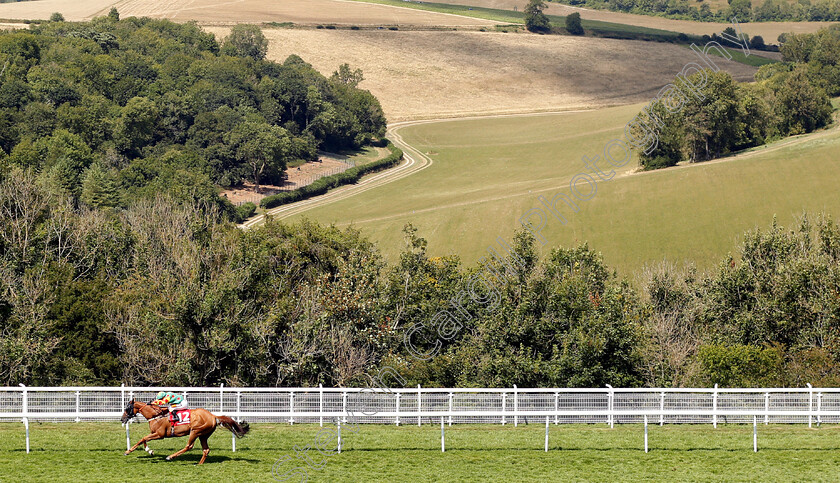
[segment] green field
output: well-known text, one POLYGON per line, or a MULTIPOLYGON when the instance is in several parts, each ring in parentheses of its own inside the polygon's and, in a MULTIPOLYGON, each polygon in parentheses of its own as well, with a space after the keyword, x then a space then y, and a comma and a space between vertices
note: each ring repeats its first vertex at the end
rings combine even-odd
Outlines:
MULTIPOLYGON (((458 425, 446 428, 447 453, 441 453, 439 426, 360 426, 356 434, 343 431, 343 454, 324 457, 312 449, 311 459, 322 468, 308 471, 309 481, 561 481, 572 480, 625 481, 653 480, 732 481, 826 481, 836 478, 836 468, 840 461, 840 426, 826 426, 810 430, 804 425, 759 425, 759 453, 752 452, 752 425, 721 425, 715 430, 710 425, 650 426, 650 453, 643 452, 643 430, 641 425, 617 425, 613 430, 603 425, 563 425, 550 427, 550 452, 544 452, 544 427, 541 423, 520 426, 458 425)), ((272 481, 272 467, 277 460, 295 453, 294 447, 312 445, 319 429, 317 425, 254 424, 250 436, 238 441, 236 453, 230 451, 230 434, 219 432, 210 438, 211 453, 204 467, 196 467, 201 452, 195 450, 172 462, 165 462, 164 457, 184 445, 184 439, 152 442, 154 457, 141 450, 125 457, 125 433, 118 423, 32 424, 32 453, 25 454, 22 424, 2 423, 0 429, 0 480, 12 481, 272 481)), ((280 475, 305 462, 278 464, 280 475)), ((132 425, 132 439, 140 439, 142 423, 132 425)))
MULTIPOLYGON (((433 164, 419 173, 352 197, 307 211, 303 216, 323 222, 355 226, 372 237, 392 261, 403 245, 401 227, 411 221, 428 240, 431 255, 459 254, 468 264, 479 259, 499 235, 510 240, 521 215, 538 205, 538 194, 550 198, 559 191, 568 192, 569 178, 585 169, 580 157, 601 155, 605 143, 622 135, 623 127, 643 106, 637 105, 591 111, 544 115, 445 121, 408 126, 399 131, 406 142, 431 157, 433 164)), ((781 224, 790 225, 801 213, 823 211, 840 216, 840 199, 836 191, 840 168, 836 155, 840 150, 840 131, 834 127, 829 131, 783 140, 731 159, 630 175, 635 159, 610 181, 600 183, 595 198, 581 204, 578 214, 570 213, 566 225, 550 221, 543 231, 547 248, 588 242, 605 256, 607 263, 627 276, 644 265, 666 259, 678 263, 691 260, 701 268, 711 268, 728 253, 734 251, 745 230, 768 226, 776 215, 781 224)))

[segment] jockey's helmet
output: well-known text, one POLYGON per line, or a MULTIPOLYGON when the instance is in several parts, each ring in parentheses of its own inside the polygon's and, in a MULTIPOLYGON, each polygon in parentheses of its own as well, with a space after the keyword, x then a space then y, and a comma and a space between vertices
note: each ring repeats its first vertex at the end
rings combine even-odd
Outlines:
POLYGON ((155 399, 157 400, 161 400, 162 399, 166 396, 166 392, 164 391, 159 391, 157 394, 155 399))

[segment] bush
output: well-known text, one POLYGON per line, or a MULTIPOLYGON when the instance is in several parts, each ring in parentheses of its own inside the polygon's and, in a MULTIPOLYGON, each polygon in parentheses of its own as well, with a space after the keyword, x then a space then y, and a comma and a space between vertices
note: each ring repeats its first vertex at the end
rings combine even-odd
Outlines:
POLYGON ((236 214, 237 222, 239 223, 243 222, 252 216, 255 212, 257 207, 253 202, 247 202, 237 207, 236 208, 236 214))
POLYGON ((580 13, 576 12, 567 16, 565 26, 566 30, 572 35, 584 35, 584 30, 581 24, 581 18, 580 13))
POLYGON ((52 14, 51 13, 50 20, 52 22, 63 22, 66 20, 65 19, 61 13, 57 12, 56 12, 52 14))
POLYGON ((334 188, 348 184, 355 184, 363 175, 389 168, 399 163, 403 156, 403 152, 389 143, 387 144, 391 154, 385 158, 365 165, 354 167, 335 175, 323 177, 310 184, 289 192, 281 193, 264 198, 259 205, 267 209, 299 201, 323 194, 334 188))
POLYGON ((765 50, 766 46, 765 41, 764 43, 763 37, 757 35, 757 36, 752 37, 750 41, 750 47, 756 50, 765 50))

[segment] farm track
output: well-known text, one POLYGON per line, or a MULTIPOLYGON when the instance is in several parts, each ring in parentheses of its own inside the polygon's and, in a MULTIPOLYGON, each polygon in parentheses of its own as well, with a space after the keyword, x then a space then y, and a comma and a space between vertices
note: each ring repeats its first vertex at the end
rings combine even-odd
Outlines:
MULTIPOLYGON (((440 122, 496 118, 543 116, 574 112, 582 112, 586 110, 569 110, 563 111, 490 115, 440 119, 407 121, 393 124, 388 130, 388 136, 396 146, 403 150, 406 160, 396 168, 375 174, 357 184, 345 186, 316 197, 268 210, 266 214, 252 218, 239 227, 248 228, 264 223, 266 215, 279 219, 284 219, 333 202, 342 200, 415 174, 433 164, 433 160, 416 148, 407 143, 398 132, 404 128, 419 125, 440 122)), ((698 163, 685 164, 663 170, 645 171, 633 171, 620 174, 617 178, 624 178, 634 176, 647 176, 675 170, 688 169, 733 161, 771 152, 833 135, 840 129, 840 122, 836 117, 834 124, 827 129, 778 141, 768 146, 761 147, 720 159, 698 163)), ((514 198, 522 196, 524 192, 489 197, 432 207, 417 211, 424 212, 514 198)), ((374 222, 406 216, 409 212, 402 212, 379 217, 336 224, 340 226, 374 222)), ((532 194, 555 191, 556 187, 528 191, 532 194)))
POLYGON ((286 218, 326 204, 345 199, 386 184, 406 177, 418 172, 433 164, 432 159, 405 142, 399 133, 399 129, 412 125, 426 123, 435 121, 410 121, 395 124, 388 128, 387 136, 396 146, 403 150, 405 161, 395 168, 372 174, 364 178, 358 183, 337 188, 322 195, 270 209, 264 214, 255 217, 240 225, 241 228, 248 228, 262 224, 267 216, 280 219, 286 218))

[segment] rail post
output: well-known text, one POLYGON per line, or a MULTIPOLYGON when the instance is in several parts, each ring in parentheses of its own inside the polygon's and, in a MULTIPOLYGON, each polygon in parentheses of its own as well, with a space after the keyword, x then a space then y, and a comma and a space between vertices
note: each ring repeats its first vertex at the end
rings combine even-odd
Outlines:
POLYGON ((444 422, 444 418, 442 415, 440 419, 441 437, 441 451, 445 453, 445 443, 444 422))
POLYGON ((713 399, 713 417, 712 415, 713 423, 713 428, 717 428, 717 417, 718 395, 718 385, 717 382, 714 386, 713 399))
POLYGON ((342 392, 342 412, 344 415, 345 422, 346 424, 347 404, 347 391, 345 390, 343 391, 342 392))
POLYGON ((809 406, 808 423, 808 427, 811 428, 812 427, 813 407, 813 393, 812 386, 810 383, 806 383, 809 389, 809 406))
POLYGON ((554 424, 557 425, 558 423, 559 402, 559 393, 555 392, 554 395, 554 408, 555 412, 554 417, 554 424))
POLYGON ((420 416, 421 408, 421 393, 420 389, 421 387, 419 383, 418 386, 418 390, 417 395, 418 401, 417 403, 418 413, 417 419, 418 427, 422 426, 421 425, 421 414, 420 416))
POLYGON ((610 384, 606 384, 606 387, 609 388, 608 397, 608 415, 607 417, 610 428, 614 428, 614 416, 613 412, 614 408, 614 392, 613 388, 610 384))
POLYGON ((448 425, 451 426, 452 424, 453 401, 454 397, 454 393, 450 391, 449 396, 449 408, 448 425))
MULTIPOLYGON (((130 440, 130 432, 129 425, 132 421, 130 419, 126 424, 126 437, 127 449, 128 451, 131 447, 130 440)), ((130 400, 134 400, 134 392, 130 390, 129 395, 130 400)))
POLYGON ((290 396, 289 394, 290 399, 289 404, 290 402, 290 407, 289 424, 292 425, 294 424, 294 415, 293 417, 294 409, 294 391, 290 391, 290 396))
POLYGON ((319 384, 319 422, 320 427, 323 427, 323 385, 319 384))
POLYGON ((338 452, 340 455, 341 451, 342 444, 341 433, 341 417, 337 417, 337 446, 338 452))
POLYGON ((80 422, 80 416, 79 418, 80 410, 80 391, 76 390, 78 391, 75 391, 75 399, 76 415, 75 422, 80 422))
POLYGON ((22 391, 22 421, 25 427, 25 437, 26 453, 29 454, 30 452, 30 436, 28 416, 28 392, 25 385, 22 383, 18 384, 23 388, 22 391))
POLYGON ((765 407, 764 424, 767 425, 769 424, 769 404, 770 396, 769 392, 765 392, 765 407))
POLYGON ((661 392, 660 405, 660 412, 661 410, 659 421, 659 425, 662 426, 664 425, 664 412, 665 396, 665 392, 663 391, 661 392))
POLYGON ((395 425, 398 426, 400 425, 400 417, 399 415, 400 411, 401 393, 397 392, 396 395, 396 416, 395 425))
POLYGON ((221 413, 223 412, 224 396, 224 383, 220 383, 220 401, 219 412, 221 413))
POLYGON ((649 449, 648 448, 648 419, 647 415, 644 415, 644 449, 645 453, 648 453, 649 449))
POLYGON ((821 425, 821 408, 822 392, 817 393, 817 416, 816 414, 817 422, 817 426, 820 427, 821 425))
MULTIPOLYGON (((241 391, 236 391, 236 418, 238 422, 241 422, 241 414, 240 416, 241 408, 241 391)), ((236 438, 235 434, 232 434, 232 452, 236 452, 236 438)))
POLYGON ((514 393, 514 426, 517 427, 518 425, 518 389, 516 384, 513 385, 514 393))
POLYGON ((754 415, 754 425, 753 430, 754 428, 753 436, 753 440, 754 452, 757 452, 757 416, 754 415))
POLYGON ((506 393, 502 393, 502 410, 503 414, 502 415, 501 424, 504 426, 506 423, 506 418, 505 414, 506 410, 506 393))
POLYGON ((544 451, 548 453, 549 439, 549 416, 546 416, 545 429, 545 447, 544 451))

